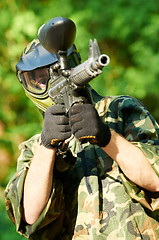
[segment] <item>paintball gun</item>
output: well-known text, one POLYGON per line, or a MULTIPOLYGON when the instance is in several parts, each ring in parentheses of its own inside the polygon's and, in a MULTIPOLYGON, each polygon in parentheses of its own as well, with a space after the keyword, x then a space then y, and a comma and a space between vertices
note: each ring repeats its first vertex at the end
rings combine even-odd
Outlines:
POLYGON ((48 94, 55 104, 65 104, 66 109, 67 113, 73 104, 80 103, 85 103, 90 102, 89 95, 86 88, 87 83, 97 76, 102 73, 102 68, 109 64, 109 58, 106 54, 101 54, 97 41, 95 39, 94 41, 90 40, 89 44, 89 48, 88 59, 82 63, 73 68, 72 69, 69 65, 67 54, 68 49, 71 47, 74 41, 76 32, 76 27, 73 21, 67 18, 59 17, 55 17, 39 28, 38 35, 39 40, 43 47, 50 52, 56 54, 58 61, 52 68, 51 78, 50 89, 48 94))

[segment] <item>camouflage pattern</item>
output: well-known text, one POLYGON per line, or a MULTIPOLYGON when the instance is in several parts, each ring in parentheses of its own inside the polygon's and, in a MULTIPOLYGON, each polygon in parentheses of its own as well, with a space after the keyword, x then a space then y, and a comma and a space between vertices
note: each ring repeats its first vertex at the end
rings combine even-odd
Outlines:
MULTIPOLYGON (((7 212, 15 225, 17 232, 31 240, 110 240, 114 239, 123 240, 137 240, 141 239, 148 240, 159 240, 159 193, 152 193, 141 188, 130 181, 123 173, 116 163, 98 146, 87 143, 82 146, 84 150, 81 150, 77 140, 73 139, 70 144, 72 153, 76 158, 76 162, 67 161, 59 163, 61 168, 55 169, 55 173, 52 192, 49 200, 39 219, 32 225, 28 225, 22 221, 22 203, 23 185, 25 177, 36 148, 38 144, 40 135, 37 135, 20 145, 21 154, 18 160, 17 172, 10 181, 5 191, 6 203, 7 212)), ((158 137, 159 133, 159 129, 158 125, 144 106, 137 100, 128 96, 117 96, 102 98, 93 92, 93 99, 96 103, 95 106, 101 118, 113 129, 124 136, 144 152, 148 160, 159 177, 159 142, 158 137)), ((56 162, 58 165, 58 158, 56 162)))

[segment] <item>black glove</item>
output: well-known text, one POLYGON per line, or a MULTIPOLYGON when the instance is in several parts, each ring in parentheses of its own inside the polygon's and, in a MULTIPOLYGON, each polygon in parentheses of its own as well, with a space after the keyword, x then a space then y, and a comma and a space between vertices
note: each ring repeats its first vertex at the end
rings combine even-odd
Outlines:
POLYGON ((67 115, 65 113, 65 107, 64 105, 56 104, 58 105, 53 105, 46 110, 44 117, 44 123, 41 135, 41 144, 47 148, 53 148, 57 146, 58 144, 59 143, 65 140, 71 136, 71 128, 69 124, 69 119, 67 115))
POLYGON ((80 140, 84 139, 92 144, 95 144, 101 147, 104 147, 109 143, 111 136, 110 130, 108 125, 102 122, 97 112, 93 106, 92 104, 76 104, 71 107, 71 108, 69 112, 71 129, 74 136, 80 140))

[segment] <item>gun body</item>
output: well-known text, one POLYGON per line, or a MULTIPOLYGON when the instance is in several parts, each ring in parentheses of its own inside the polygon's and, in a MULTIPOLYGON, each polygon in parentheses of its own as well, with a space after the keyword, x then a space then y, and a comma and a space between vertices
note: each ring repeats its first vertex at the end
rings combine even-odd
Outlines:
POLYGON ((65 104, 66 108, 67 113, 68 112, 71 106, 76 103, 85 103, 90 102, 90 97, 87 90, 86 86, 88 83, 90 81, 97 76, 102 73, 102 68, 107 65, 109 64, 109 58, 108 56, 104 54, 100 54, 100 51, 96 39, 93 43, 91 39, 90 41, 89 52, 89 58, 84 62, 80 64, 74 68, 66 72, 65 71, 61 71, 61 75, 59 76, 53 74, 53 77, 51 81, 51 87, 49 91, 49 95, 53 101, 57 104, 57 103, 61 104, 65 104))
POLYGON ((90 102, 90 97, 87 89, 85 86, 81 87, 76 87, 70 83, 70 80, 62 76, 59 76, 59 77, 55 79, 52 85, 54 85, 55 86, 51 87, 48 94, 55 104, 64 104, 66 108, 66 112, 68 113, 70 108, 73 104, 80 103, 85 103, 90 102))
POLYGON ((90 40, 89 45, 88 59, 74 68, 70 70, 68 63, 67 55, 67 51, 73 43, 75 38, 76 28, 74 22, 69 19, 61 17, 57 17, 50 20, 45 24, 40 27, 38 33, 38 37, 43 47, 56 55, 59 61, 57 62, 58 67, 57 69, 52 69, 51 84, 49 92, 50 98, 56 103, 65 104, 67 112, 68 112, 71 106, 76 103, 83 103, 89 101, 88 97, 86 93, 86 87, 87 83, 97 76, 102 73, 102 68, 109 64, 109 58, 106 54, 101 54, 96 38, 94 41, 90 40), (58 68, 58 72, 59 74, 56 73, 58 68))

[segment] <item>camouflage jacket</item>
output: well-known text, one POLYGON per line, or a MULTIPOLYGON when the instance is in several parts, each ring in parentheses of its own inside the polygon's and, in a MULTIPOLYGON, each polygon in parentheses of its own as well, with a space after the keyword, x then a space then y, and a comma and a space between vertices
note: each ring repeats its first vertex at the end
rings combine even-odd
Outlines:
MULTIPOLYGON (((38 219, 33 225, 29 225, 22 221, 22 216, 23 210, 22 205, 23 185, 27 170, 33 157, 40 135, 36 135, 29 140, 20 145, 21 154, 18 160, 17 171, 8 184, 5 191, 6 203, 6 208, 9 215, 16 227, 17 232, 32 240, 106 240, 118 239, 123 240, 137 240, 141 239, 148 240, 159 240, 159 193, 153 193, 143 189, 132 182, 126 177, 118 166, 102 149, 95 145, 88 144, 83 144, 83 150, 80 152, 78 142, 75 138, 71 143, 71 151, 76 160, 75 162, 71 162, 68 158, 59 160, 57 158, 52 190, 48 203, 38 219)), ((145 107, 136 99, 126 96, 115 96, 102 98, 95 94, 94 96, 95 106, 100 116, 110 127, 130 141, 143 151, 152 167, 159 177, 159 129, 157 124, 145 107)))

